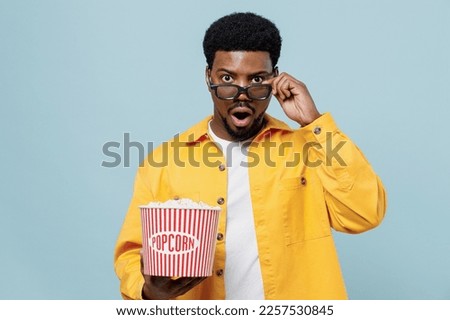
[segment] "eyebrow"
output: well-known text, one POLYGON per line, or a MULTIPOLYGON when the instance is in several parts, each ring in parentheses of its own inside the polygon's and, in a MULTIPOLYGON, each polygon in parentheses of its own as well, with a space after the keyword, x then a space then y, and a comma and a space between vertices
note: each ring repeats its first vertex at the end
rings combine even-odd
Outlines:
MULTIPOLYGON (((272 73, 265 70, 263 70, 247 75, 250 77, 255 76, 265 75, 269 75, 272 73)), ((225 68, 220 68, 216 71, 219 72, 223 71, 230 74, 234 76, 236 75, 236 72, 234 72, 225 68)))

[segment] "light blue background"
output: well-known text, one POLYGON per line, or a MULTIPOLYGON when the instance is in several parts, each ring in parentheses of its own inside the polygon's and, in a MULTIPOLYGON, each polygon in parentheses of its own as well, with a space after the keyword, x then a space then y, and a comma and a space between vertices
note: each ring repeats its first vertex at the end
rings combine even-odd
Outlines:
MULTIPOLYGON (((102 153, 102 146, 109 141, 123 142, 124 133, 129 133, 132 141, 158 143, 189 127, 211 112, 212 106, 204 81, 205 62, 201 47, 204 30, 217 18, 235 11, 253 11, 274 20, 281 32, 284 42, 279 67, 303 80, 308 86, 320 111, 330 111, 340 126, 361 148, 383 180, 388 192, 389 204, 386 218, 379 228, 361 235, 336 234, 336 241, 349 295, 351 299, 450 299, 450 172, 449 167, 450 1, 390 1, 324 1, 232 1, 42 1, 0 0, 0 7, 0 182, 1 299, 120 299, 118 281, 113 270, 113 248, 129 202, 138 159, 137 149, 132 149, 131 167, 104 168, 101 161, 113 161, 102 153)), ((269 112, 277 117, 286 118, 274 99, 269 112)))

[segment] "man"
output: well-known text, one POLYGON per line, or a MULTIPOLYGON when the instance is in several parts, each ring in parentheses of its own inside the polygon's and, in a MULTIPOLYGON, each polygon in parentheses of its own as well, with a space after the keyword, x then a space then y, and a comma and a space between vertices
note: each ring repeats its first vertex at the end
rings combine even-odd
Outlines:
POLYGON ((250 13, 236 13, 224 17, 213 23, 206 32, 203 45, 207 63, 205 78, 213 101, 213 114, 174 139, 167 148, 160 147, 153 151, 137 172, 134 194, 115 250, 115 269, 121 283, 121 292, 124 298, 143 299, 343 299, 347 297, 332 236, 331 229, 348 233, 359 233, 375 227, 382 221, 385 211, 385 193, 381 182, 357 147, 337 128, 330 114, 319 113, 305 85, 288 73, 279 73, 276 65, 280 54, 281 38, 275 25, 263 17, 250 13), (175 278, 144 276, 141 272, 141 230, 138 206, 153 201, 164 201, 178 197, 199 200, 222 208, 218 231, 213 276, 205 278, 175 278), (272 94, 286 115, 300 125, 294 130, 266 113, 272 94))

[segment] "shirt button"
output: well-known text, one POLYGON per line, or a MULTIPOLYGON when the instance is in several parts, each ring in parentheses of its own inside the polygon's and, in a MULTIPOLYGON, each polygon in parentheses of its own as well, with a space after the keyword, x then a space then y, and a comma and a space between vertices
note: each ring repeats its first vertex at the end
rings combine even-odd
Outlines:
POLYGON ((217 240, 219 241, 223 240, 223 236, 224 237, 222 233, 218 233, 217 236, 217 240))
POLYGON ((220 205, 223 205, 225 201, 226 200, 222 197, 221 197, 217 199, 217 203, 220 205))
POLYGON ((315 133, 313 134, 319 135, 321 132, 321 127, 315 127, 313 131, 315 133))
POLYGON ((305 177, 301 177, 301 183, 302 185, 306 185, 307 181, 305 177))
POLYGON ((226 168, 224 164, 220 164, 218 168, 219 168, 220 171, 224 171, 226 168))
POLYGON ((220 269, 216 270, 216 275, 220 277, 221 276, 222 276, 224 272, 223 269, 220 269))

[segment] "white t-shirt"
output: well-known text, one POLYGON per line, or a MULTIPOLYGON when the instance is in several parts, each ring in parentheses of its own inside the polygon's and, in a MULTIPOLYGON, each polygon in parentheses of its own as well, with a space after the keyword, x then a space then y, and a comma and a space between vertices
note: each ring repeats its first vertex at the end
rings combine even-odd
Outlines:
POLYGON ((222 150, 227 163, 228 185, 226 202, 227 206, 226 233, 225 244, 226 248, 225 269, 224 275, 225 279, 226 299, 230 300, 239 299, 264 299, 264 293, 254 224, 252 204, 250 194, 247 160, 246 144, 242 142, 227 141, 216 136, 209 125, 209 133, 214 142, 218 144, 222 150))

